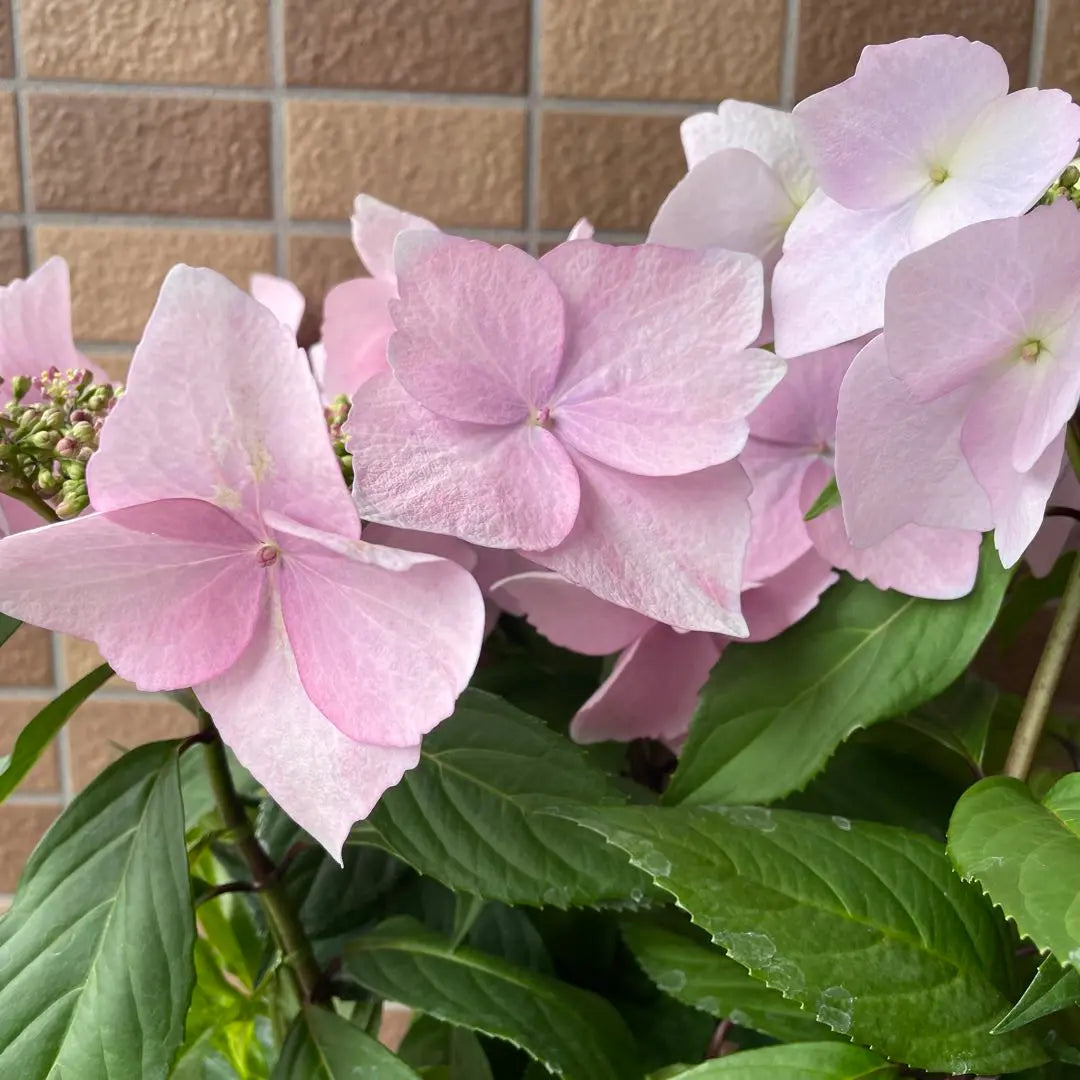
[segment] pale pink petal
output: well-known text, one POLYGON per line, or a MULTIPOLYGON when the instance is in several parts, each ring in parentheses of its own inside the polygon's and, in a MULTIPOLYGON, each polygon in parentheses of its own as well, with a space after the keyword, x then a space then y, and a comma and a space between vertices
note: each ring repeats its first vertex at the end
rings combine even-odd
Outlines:
POLYGON ((281 323, 295 334, 298 330, 304 314, 306 303, 303 295, 294 283, 284 278, 262 273, 256 273, 251 276, 249 287, 251 295, 274 313, 281 323))
POLYGON ((454 537, 435 533, 399 528, 373 523, 364 525, 362 537, 364 541, 386 547, 435 556, 451 560, 472 573, 478 562, 477 549, 454 537))
POLYGON ((39 626, 94 641, 116 671, 144 691, 179 689, 221 673, 235 661, 251 638, 266 575, 258 560, 259 541, 220 509, 194 500, 171 500, 83 517, 10 536, 0 541, 0 576, 5 582, 0 608, 7 614, 39 626))
POLYGON ((344 733, 355 740, 382 746, 411 746, 453 711, 455 699, 464 689, 476 665, 483 634, 484 608, 480 590, 467 570, 448 560, 325 535, 273 516, 272 523, 283 552, 279 579, 283 617, 301 680, 311 700, 344 733))
POLYGON ((87 474, 91 503, 97 510, 111 510, 160 499, 200 498, 231 511, 256 530, 260 506, 270 506, 292 517, 346 535, 359 535, 359 522, 328 439, 317 387, 292 334, 262 305, 217 273, 179 265, 170 271, 131 365, 126 391, 102 429, 100 447, 89 463, 87 474))
POLYGON ((964 226, 990 219, 1012 217, 1030 209, 1075 155, 1080 134, 1080 109, 1063 90, 1024 89, 990 103, 964 136, 955 153, 945 162, 949 179, 928 192, 913 225, 913 243, 919 247, 929 244, 964 226))
POLYGON ((739 607, 743 562, 749 534, 748 480, 740 465, 733 463, 674 477, 642 477, 615 470, 580 455, 574 455, 581 482, 580 512, 572 531, 560 545, 546 552, 526 551, 526 556, 607 600, 679 628, 746 636, 746 626, 739 607))
POLYGON ((569 350, 551 408, 555 432, 562 442, 605 464, 641 475, 670 475, 694 471, 732 459, 746 442, 746 417, 783 375, 784 363, 768 352, 742 349, 758 332, 763 294, 760 262, 749 256, 719 250, 692 252, 650 245, 614 247, 583 241, 559 246, 542 259, 567 301, 569 350))
POLYGON ((687 732, 700 693, 723 648, 721 641, 708 633, 679 633, 666 626, 655 625, 621 655, 608 678, 578 712, 571 723, 570 736, 579 743, 592 743, 607 740, 629 741, 640 737, 676 741, 687 732))
POLYGON ((817 551, 833 565, 860 580, 867 580, 880 589, 893 589, 909 595, 931 599, 954 599, 968 594, 974 586, 977 574, 981 536, 978 532, 931 528, 906 524, 879 543, 864 549, 855 549, 847 538, 840 509, 833 509, 807 523, 817 551))
POLYGON ((371 746, 351 740, 322 715, 304 691, 284 627, 280 607, 274 602, 265 604, 252 642, 237 662, 222 675, 194 687, 198 699, 211 714, 224 741, 287 814, 316 839, 337 860, 352 824, 368 815, 384 791, 398 783, 404 773, 419 763, 419 746, 394 748, 371 746))
POLYGON ((1012 464, 1018 471, 1025 472, 1033 468, 1046 450, 1059 436, 1080 402, 1080 352, 1064 358, 1043 353, 1034 363, 1019 362, 1020 374, 1026 375, 1027 397, 1014 402, 1019 412, 1019 419, 1012 448, 1012 464))
POLYGON ((443 416, 462 421, 500 424, 524 421, 531 410, 548 405, 562 357, 564 333, 564 305, 555 284, 538 261, 514 246, 494 247, 482 242, 415 230, 401 235, 396 246, 399 297, 389 304, 396 331, 389 343, 389 362, 399 380, 416 400, 443 416))
POLYGON ((808 157, 826 195, 852 210, 885 209, 920 194, 931 185, 930 172, 937 167, 947 168, 962 139, 987 105, 1008 93, 1009 73, 1001 56, 987 44, 944 35, 935 35, 864 47, 853 77, 799 102, 793 114, 808 157))
POLYGON ((783 236, 797 209, 771 168, 757 156, 745 150, 733 149, 717 152, 695 164, 665 199, 651 225, 647 239, 649 243, 694 250, 713 246, 756 255, 770 269, 775 263, 783 236))
POLYGON ((1015 425, 1017 386, 1023 384, 1028 373, 1016 367, 990 385, 972 404, 963 423, 961 445, 972 472, 988 496, 992 511, 996 546, 1004 566, 1010 567, 1018 560, 1040 528, 1048 500, 1060 471, 1064 447, 1065 431, 1061 431, 1030 470, 1019 472, 1013 464, 1009 441, 1000 436, 1015 425))
POLYGON ((818 190, 796 216, 785 237, 784 250, 771 281, 776 353, 789 358, 814 352, 869 334, 883 325, 885 288, 889 272, 911 249, 910 228, 917 207, 906 204, 888 211, 854 211, 843 207, 818 190))
POLYGON ((501 427, 460 423, 442 418, 424 408, 388 373, 369 380, 357 391, 346 427, 356 480, 354 493, 363 518, 387 524, 452 535, 488 547, 552 547, 567 535, 578 513, 578 475, 565 450, 550 432, 530 423, 501 427))
MULTIPOLYGON (((1059 557, 1066 551, 1075 550, 1080 542, 1080 528, 1075 519, 1064 515, 1046 516, 1036 536, 1024 553, 1025 560, 1036 577, 1046 576, 1053 568, 1059 557)), ((1051 506, 1068 508, 1080 511, 1080 483, 1066 458, 1049 501, 1051 506)))
POLYGON ((586 655, 604 656, 621 650, 633 642, 654 624, 652 620, 640 614, 602 599, 554 573, 535 571, 509 577, 495 584, 491 597, 506 609, 516 606, 536 629, 555 645, 586 655))
POLYGON ((426 219, 398 209, 369 195, 361 194, 355 198, 351 220, 351 232, 354 245, 367 270, 374 278, 392 285, 396 280, 394 261, 394 246, 398 235, 409 230, 437 231, 437 227, 426 219))
MULTIPOLYGON (((878 337, 863 349, 850 366, 840 389, 836 444, 836 474, 846 526, 857 548, 877 544, 893 531, 910 522, 931 527, 982 531, 990 528, 994 520, 987 497, 968 464, 961 446, 961 427, 973 396, 965 386, 932 402, 918 403, 890 369, 886 338, 878 337)), ((812 502, 820 489, 809 496, 812 502)))
POLYGON ((832 571, 830 562, 815 550, 811 549, 762 584, 744 591, 742 598, 743 612, 750 631, 748 640, 752 642, 766 641, 778 635, 799 621, 816 606, 822 593, 838 579, 832 571))
POLYGON ((793 453, 788 449, 769 446, 752 438, 738 459, 751 479, 752 489, 749 498, 751 513, 751 532, 744 568, 744 590, 769 579, 784 569, 810 549, 811 542, 803 524, 803 513, 800 502, 803 475, 815 459, 809 453, 793 453))
POLYGON ((477 558, 477 563, 473 571, 474 576, 486 597, 498 605, 499 609, 513 615, 521 616, 525 613, 509 593, 502 592, 497 600, 491 596, 491 591, 496 584, 507 578, 539 569, 537 564, 526 558, 517 551, 484 547, 474 548, 477 558))
MULTIPOLYGON (((36 376, 53 365, 62 371, 86 367, 86 362, 76 348, 72 337, 69 276, 66 261, 54 255, 26 279, 16 279, 0 289, 0 377, 8 380, 17 375, 36 376)), ((2 392, 5 397, 10 393, 6 385, 2 392)))
POLYGON ((696 114, 684 120, 681 126, 682 142, 688 165, 692 169, 708 156, 722 150, 741 149, 755 154, 774 171, 794 204, 800 205, 808 198, 815 185, 813 173, 797 135, 793 118, 787 111, 728 98, 720 104, 715 112, 696 114))
POLYGON ((964 229, 900 261, 889 277, 885 299, 885 320, 889 343, 889 365, 919 400, 929 400, 977 378, 997 373, 1019 360, 1019 351, 1028 339, 1058 338, 1054 331, 1075 315, 1079 297, 1072 283, 1080 272, 1080 215, 1066 199, 1047 207, 1041 207, 1020 218, 979 223, 964 229))
POLYGON ((38 513, 23 503, 7 495, 0 494, 0 536, 4 536, 43 526, 46 522, 38 513))
POLYGON ((355 278, 335 286, 326 294, 321 336, 325 357, 320 383, 325 397, 331 399, 340 394, 351 396, 360 385, 375 374, 388 371, 387 344, 394 327, 389 312, 389 302, 396 294, 396 286, 371 278, 355 278))
POLYGON ((595 232, 594 226, 587 218, 583 217, 576 222, 567 235, 566 240, 570 241, 582 239, 592 239, 595 232))

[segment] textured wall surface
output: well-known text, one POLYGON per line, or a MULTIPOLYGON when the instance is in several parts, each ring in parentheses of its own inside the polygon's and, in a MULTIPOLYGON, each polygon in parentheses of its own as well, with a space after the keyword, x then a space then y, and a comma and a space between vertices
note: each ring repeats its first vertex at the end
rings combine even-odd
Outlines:
MULTIPOLYGON (((72 266, 74 328, 81 345, 120 379, 166 270, 177 261, 213 266, 242 284, 256 269, 286 274, 298 282, 316 309, 328 285, 361 272, 346 227, 352 198, 361 188, 470 235, 537 248, 555 241, 583 213, 611 240, 633 239, 646 228, 659 202, 684 170, 677 136, 680 118, 729 96, 785 106, 849 74, 864 44, 917 33, 952 32, 987 40, 1007 57, 1015 85, 1062 86, 1080 96, 1080 2, 1076 0, 0 0, 0 282, 22 274, 57 253, 72 266)), ((180 708, 113 683, 79 712, 21 792, 0 808, 0 899, 14 887, 20 865, 61 805, 122 747, 188 730, 180 708)), ((24 627, 0 653, 0 754, 35 708, 98 662, 92 647, 24 627)))

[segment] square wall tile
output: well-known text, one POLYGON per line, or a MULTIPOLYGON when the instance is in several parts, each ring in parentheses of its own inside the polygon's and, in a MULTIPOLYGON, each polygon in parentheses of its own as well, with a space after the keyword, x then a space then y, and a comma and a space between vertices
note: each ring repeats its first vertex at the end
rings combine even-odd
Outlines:
POLYGON ((56 0, 20 0, 20 35, 25 67, 30 77, 78 79, 87 81, 251 85, 266 85, 269 75, 268 0, 56 0))
MULTIPOLYGON (((19 734, 39 710, 50 701, 49 695, 33 700, 0 700, 0 755, 9 754, 13 748, 19 734)), ((59 793, 61 789, 58 754, 54 740, 15 790, 20 793, 59 793)))
POLYGON ((529 0, 370 0, 351 4, 336 0, 286 0, 285 18, 286 72, 289 85, 384 88, 406 90, 511 94, 525 93, 529 32, 529 0))
POLYGON ((0 0, 0 78, 11 78, 14 72, 11 21, 11 13, 10 0, 0 0))
MULTIPOLYGON (((91 672, 105 662, 96 645, 91 642, 67 636, 60 636, 61 669, 59 679, 62 686, 70 686, 91 672)), ((134 685, 114 675, 105 684, 109 689, 124 688, 134 689, 134 685)))
POLYGON ((586 216, 599 229, 645 232, 661 202, 686 171, 679 135, 680 118, 597 113, 548 111, 543 114, 541 136, 541 191, 540 210, 541 228, 570 228, 579 217, 586 216))
POLYGON ((27 269, 26 248, 24 230, 14 227, 0 228, 0 285, 7 284, 16 277, 26 277, 27 269))
POLYGON ((20 174, 20 159, 15 99, 13 94, 0 94, 0 212, 19 212, 22 208, 22 198, 20 174))
POLYGON ((8 802, 0 806, 0 892, 9 893, 14 892, 23 867, 36 845, 60 812, 60 805, 18 804, 8 802))
POLYGON ((92 698, 77 710, 68 726, 73 789, 77 791, 83 788, 106 767, 131 748, 153 741, 181 737, 194 733, 196 725, 194 718, 182 707, 167 699, 146 695, 124 700, 107 700, 92 698))
POLYGON ((886 2, 879 0, 800 0, 797 66, 797 98, 801 98, 851 76, 863 45, 931 34, 954 34, 986 42, 1001 52, 1010 69, 1013 89, 1026 85, 1033 24, 1034 0, 910 0, 886 2))
POLYGON ((1048 11, 1043 69, 1040 83, 1043 87, 1064 89, 1080 100, 1080 13, 1075 0, 1048 0, 1048 11))
POLYGON ((24 623, 0 649, 0 686, 7 687, 18 686, 51 687, 53 683, 52 637, 48 631, 24 623))
POLYGON ((38 226, 35 232, 37 258, 41 263, 54 254, 65 256, 71 269, 73 327, 76 338, 101 341, 137 342, 167 271, 177 263, 214 268, 246 289, 251 272, 273 272, 275 243, 273 235, 263 232, 155 228, 38 226))
POLYGON ((709 0, 661 4, 651 0, 545 0, 541 6, 542 89, 551 96, 716 101, 729 96, 774 104, 778 99, 785 10, 784 0, 709 0))
POLYGON ((37 210, 58 211, 140 213, 211 217, 265 218, 271 216, 270 171, 270 115, 267 103, 139 95, 35 93, 29 97, 29 119, 33 187, 37 210))
POLYGON ((525 117, 523 109, 291 100, 287 109, 287 187, 289 215, 297 219, 348 220, 354 196, 362 191, 426 217, 445 227, 476 226, 521 227, 523 220, 525 117))
POLYGON ((334 286, 349 279, 367 275, 349 236, 302 235, 294 233, 289 239, 287 258, 288 276, 302 291, 308 302, 308 316, 315 325, 310 328, 316 330, 321 319, 322 304, 328 291, 334 286))

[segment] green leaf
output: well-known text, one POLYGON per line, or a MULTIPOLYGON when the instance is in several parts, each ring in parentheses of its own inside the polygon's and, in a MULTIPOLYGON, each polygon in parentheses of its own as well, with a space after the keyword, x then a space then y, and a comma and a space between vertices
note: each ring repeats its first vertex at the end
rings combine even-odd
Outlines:
POLYGON ((1043 961, 1032 981, 1011 1011, 994 1029, 995 1033, 1010 1031, 1023 1026, 1052 1013, 1080 1004, 1080 971, 1072 967, 1063 968, 1053 955, 1048 955, 1043 961))
POLYGON ((1029 938, 1042 950, 1050 950, 1060 961, 1080 970, 1080 912, 1075 901, 1080 889, 1080 773, 1063 777, 1039 803, 1025 784, 1010 777, 988 777, 967 790, 956 806, 949 829, 949 852, 960 873, 969 880, 975 880, 1008 917, 1014 920, 1021 934, 1029 938))
POLYGON ((841 504, 841 498, 835 476, 833 476, 814 501, 810 508, 805 514, 803 520, 809 522, 841 504))
POLYGON ((670 926, 645 918, 626 918, 620 923, 624 939, 642 968, 659 988, 684 1003, 720 1019, 725 1018, 740 1026, 758 1031, 784 1042, 835 1039, 831 1030, 817 1021, 811 1013, 750 975, 744 967, 729 957, 705 935, 688 925, 670 926))
POLYGON ((984 543, 977 585, 969 596, 948 602, 917 599, 845 578, 827 592, 816 609, 792 629, 767 643, 730 646, 714 669, 703 695, 666 801, 673 803, 768 803, 803 787, 825 764, 838 745, 857 730, 911 710, 941 692, 965 670, 994 621, 1008 578, 991 546, 984 543))
POLYGON ((446 1080, 493 1080, 490 1064, 476 1035, 471 1031, 448 1024, 429 1016, 421 1014, 413 1019, 399 1050, 399 1056, 427 1076, 437 1068, 443 1069, 446 1080))
POLYGON ((930 1071, 998 1073, 1040 1064, 1046 1057, 1037 1040, 1023 1031, 993 1037, 987 1032, 1009 1009, 1010 960, 998 920, 987 902, 953 873, 943 848, 923 835, 887 826, 763 808, 636 808, 573 810, 579 822, 605 836, 674 896, 682 908, 756 978, 807 1007, 820 1022, 890 1057, 930 1071))
POLYGON ((23 623, 21 621, 3 613, 0 613, 0 647, 7 642, 7 641, 23 623))
POLYGON ((724 1080, 784 1080, 880 1080, 897 1075, 899 1068, 866 1049, 831 1042, 821 1043, 807 1042, 740 1052, 680 1071, 669 1074, 669 1080, 711 1080, 715 1077, 724 1080))
POLYGON ((290 1031, 277 1066, 272 1075, 272 1080, 418 1080, 417 1074, 402 1061, 361 1029, 329 1010, 309 1005, 302 1008, 290 1031))
POLYGON ((60 694, 37 713, 21 731, 11 753, 0 771, 0 803, 10 795, 38 760, 46 748, 79 706, 113 674, 111 666, 102 664, 60 694))
POLYGON ((363 985, 384 998, 399 1001, 445 1021, 509 1041, 569 1080, 631 1080, 642 1075, 635 1053, 633 1036, 610 1004, 594 994, 468 948, 453 949, 448 941, 428 932, 410 919, 394 919, 346 947, 345 968, 363 985))
POLYGON ((565 802, 592 805, 621 804, 626 801, 605 775, 588 765, 579 749, 535 719, 483 692, 469 691, 461 697, 454 714, 424 739, 420 764, 384 795, 375 809, 353 836, 362 842, 376 844, 453 889, 510 904, 568 906, 644 899, 651 883, 600 841, 591 841, 568 821, 541 815, 538 811, 565 802))
POLYGON ((156 1080, 165 1076, 180 1041, 194 978, 192 951, 195 931, 184 846, 184 827, 175 742, 149 744, 124 755, 78 795, 44 837, 27 863, 10 911, 0 922, 0 1076, 31 1080, 77 1077, 81 1080, 156 1080))

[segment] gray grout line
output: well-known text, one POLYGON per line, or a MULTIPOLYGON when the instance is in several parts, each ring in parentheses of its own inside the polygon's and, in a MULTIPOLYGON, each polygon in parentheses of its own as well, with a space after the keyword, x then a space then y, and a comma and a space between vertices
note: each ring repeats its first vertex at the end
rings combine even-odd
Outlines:
POLYGON ((21 44, 21 17, 20 0, 10 0, 10 13, 14 79, 10 88, 15 96, 18 135, 19 175, 22 199, 22 213, 18 216, 20 225, 24 226, 24 241, 27 265, 33 267, 36 263, 36 237, 28 225, 35 211, 35 205, 30 163, 29 108, 25 87, 26 83, 21 44))
POLYGON ((530 31, 528 65, 525 164, 525 224, 529 249, 534 255, 538 254, 539 240, 541 187, 540 181, 542 136, 541 91, 542 64, 541 57, 541 10, 542 0, 530 0, 530 31))
POLYGON ((276 271, 279 276, 286 277, 287 270, 289 226, 287 204, 285 92, 285 37, 283 0, 269 0, 269 48, 271 63, 273 88, 271 102, 271 184, 276 240, 276 271))
POLYGON ((1049 16, 1049 11, 1051 0, 1035 0, 1033 13, 1031 49, 1029 55, 1029 62, 1028 85, 1033 87, 1040 85, 1042 81, 1049 16))
POLYGON ((797 60, 800 10, 799 0, 786 0, 786 13, 781 58, 780 106, 790 110, 795 103, 797 72, 797 60))
POLYGON ((5 801, 6 805, 23 806, 50 806, 59 807, 65 805, 60 795, 53 793, 43 793, 23 792, 15 791, 5 801))
MULTIPOLYGON (((21 89, 40 94, 79 94, 109 96, 153 96, 208 100, 274 102, 279 95, 288 100, 352 103, 401 104, 507 109, 521 109, 530 107, 530 95, 508 95, 351 88, 321 88, 289 86, 259 88, 219 87, 186 84, 122 83, 104 83, 56 79, 34 79, 18 77, 14 79, 0 79, 0 92, 21 89)), ((676 116, 715 107, 717 101, 676 100, 668 101, 574 97, 546 97, 537 93, 535 105, 541 111, 584 111, 612 114, 644 114, 676 116)))

